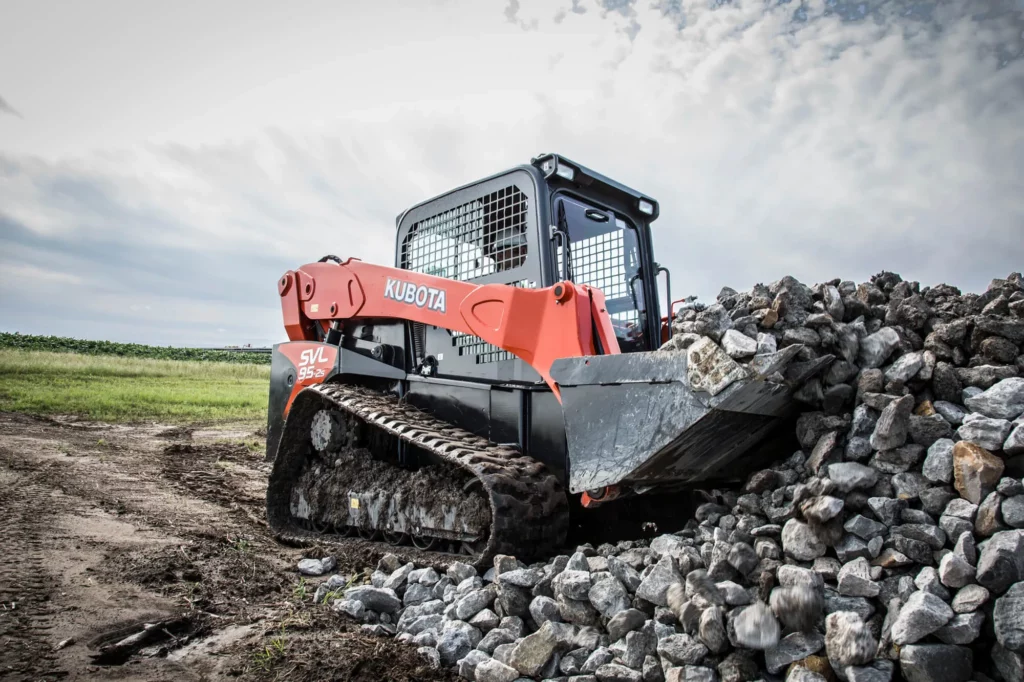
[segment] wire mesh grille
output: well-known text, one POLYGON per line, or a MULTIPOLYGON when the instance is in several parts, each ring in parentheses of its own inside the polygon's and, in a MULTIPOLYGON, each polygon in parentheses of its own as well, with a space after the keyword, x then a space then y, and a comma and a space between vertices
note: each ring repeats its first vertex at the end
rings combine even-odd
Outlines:
MULTIPOLYGON (((403 242, 401 262, 404 269, 461 281, 467 281, 501 272, 513 270, 525 264, 527 253, 527 220, 528 198, 517 186, 511 185, 413 224, 403 242)), ((452 331, 452 344, 461 356, 475 356, 475 362, 479 364, 515 359, 514 355, 482 340, 475 336, 452 331)), ((535 288, 536 282, 525 280, 507 282, 516 287, 535 288)))
MULTIPOLYGON (((619 228, 587 238, 573 241, 570 246, 572 257, 573 281, 579 284, 586 284, 601 290, 607 301, 631 296, 630 285, 627 276, 625 257, 624 229, 619 228)), ((629 309, 616 311, 609 309, 609 314, 616 328, 616 333, 621 336, 626 333, 626 328, 639 324, 639 313, 631 303, 629 309)), ((557 253, 560 273, 564 271, 562 265, 564 256, 562 246, 557 246, 557 253)))
POLYGON ((402 243, 402 267, 416 272, 463 281, 467 281, 499 272, 509 271, 524 264, 527 252, 526 217, 528 208, 526 195, 514 184, 415 223, 402 243))

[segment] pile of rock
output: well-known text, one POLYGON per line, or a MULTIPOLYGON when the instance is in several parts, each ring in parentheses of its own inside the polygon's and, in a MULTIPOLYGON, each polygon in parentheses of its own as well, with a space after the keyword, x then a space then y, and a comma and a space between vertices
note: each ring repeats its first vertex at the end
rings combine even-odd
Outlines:
MULTIPOLYGON (((964 295, 948 285, 925 289, 884 272, 863 285, 836 281, 810 288, 789 277, 746 294, 724 289, 715 305, 681 311, 668 349, 687 352, 692 365, 708 360, 728 371, 690 377, 703 390, 720 393, 733 380, 756 373, 794 385, 805 410, 796 423, 801 450, 770 468, 752 474, 740 490, 712 491, 683 531, 650 541, 579 547, 575 553, 530 566, 501 555, 484 575, 461 563, 442 572, 384 558, 367 585, 353 586, 333 601, 333 608, 365 623, 367 628, 417 644, 426 656, 479 682, 511 682, 519 678, 649 682, 772 680, 956 682, 1024 679, 1024 435, 1024 284, 1019 274, 994 282, 985 295, 964 295)), ((345 584, 335 576, 319 597, 345 584)))

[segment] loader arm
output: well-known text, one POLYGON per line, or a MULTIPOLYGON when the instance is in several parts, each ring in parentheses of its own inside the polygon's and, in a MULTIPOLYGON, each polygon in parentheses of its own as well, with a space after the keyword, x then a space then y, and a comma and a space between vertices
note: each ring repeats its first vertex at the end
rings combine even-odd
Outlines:
POLYGON ((317 341, 317 326, 336 321, 378 318, 407 320, 469 334, 519 357, 533 367, 561 402, 560 390, 550 373, 556 359, 619 353, 619 348, 601 290, 567 281, 542 289, 525 289, 502 284, 479 285, 365 262, 352 258, 342 262, 315 262, 285 274, 278 283, 286 332, 291 341, 317 341))

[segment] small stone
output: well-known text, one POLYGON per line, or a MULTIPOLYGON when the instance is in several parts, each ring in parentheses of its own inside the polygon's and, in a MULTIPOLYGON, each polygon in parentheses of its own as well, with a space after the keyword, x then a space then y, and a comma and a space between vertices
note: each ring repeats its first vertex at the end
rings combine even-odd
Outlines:
POLYGON ((746 648, 763 650, 773 647, 779 641, 780 629, 778 622, 767 605, 759 601, 751 605, 743 608, 734 620, 734 626, 737 644, 746 648))
POLYGON ((975 522, 975 533, 983 537, 989 537, 998 531, 1006 529, 1001 520, 1000 515, 1001 504, 1003 500, 1000 494, 993 492, 986 496, 979 507, 975 522))
POLYGON ((953 426, 958 426, 962 423, 963 419, 967 414, 967 411, 955 403, 940 400, 934 402, 933 406, 937 413, 953 426))
POLYGON ((944 439, 951 439, 953 435, 953 430, 950 424, 942 417, 934 413, 929 415, 911 415, 909 423, 909 431, 912 442, 928 448, 937 441, 944 439))
POLYGON ((467 655, 473 648, 472 642, 467 634, 461 630, 451 629, 442 633, 438 640, 436 649, 440 657, 440 662, 447 666, 452 666, 467 655))
POLYGON ((961 557, 954 553, 949 553, 942 558, 939 565, 938 574, 943 585, 952 588, 959 588, 964 586, 974 580, 975 572, 975 568, 969 564, 961 557))
POLYGON ((952 608, 955 613, 967 613, 975 611, 988 601, 989 597, 989 593, 987 589, 979 585, 972 584, 964 587, 955 595, 952 601, 952 608))
POLYGON ((907 505, 906 501, 885 497, 872 497, 868 499, 868 507, 878 520, 887 526, 892 526, 900 521, 902 511, 907 505))
POLYGON ((921 590, 938 597, 944 601, 948 601, 950 597, 948 590, 942 585, 935 568, 930 566, 925 566, 920 570, 918 574, 914 579, 914 584, 921 590))
MULTIPOLYGON (((861 515, 857 515, 850 518, 844 525, 845 530, 859 537, 864 540, 868 540, 886 534, 887 530, 886 525, 870 519, 861 515)), ((873 499, 886 499, 884 498, 870 498, 873 499)))
POLYGON ((606 628, 610 641, 617 641, 626 636, 626 634, 642 626, 646 620, 645 614, 639 610, 630 608, 617 613, 608 620, 606 628))
POLYGON ((961 441, 954 445, 953 458, 954 486, 963 498, 975 504, 980 504, 983 498, 993 491, 1004 470, 1003 461, 985 449, 973 443, 961 441))
POLYGON ((860 557, 868 558, 872 555, 867 543, 852 534, 848 534, 843 536, 839 542, 834 546, 838 560, 844 563, 860 557))
POLYGON ((1014 456, 1024 454, 1024 421, 1018 420, 1015 423, 1016 425, 1004 442, 1003 447, 1004 453, 1008 456, 1014 456))
POLYGON ((891 480, 894 489, 898 498, 906 500, 912 500, 918 497, 923 492, 929 488, 930 484, 926 478, 921 474, 914 472, 907 472, 894 475, 891 480))
POLYGON ((700 666, 692 666, 688 665, 684 666, 670 668, 666 673, 665 682, 717 682, 717 677, 715 671, 711 668, 700 666))
POLYGON ((710 338, 705 336, 686 349, 687 357, 687 379, 692 389, 698 392, 707 392, 711 397, 716 396, 736 381, 747 378, 749 371, 735 361, 710 338))
POLYGON ((524 568, 526 569, 514 569, 502 572, 498 577, 497 581, 500 583, 505 583, 519 587, 528 588, 534 587, 541 579, 541 573, 534 569, 524 568))
POLYGON ((588 594, 592 585, 591 574, 585 570, 569 570, 567 569, 558 574, 552 581, 551 586, 556 596, 562 596, 569 599, 580 600, 584 600, 588 598, 588 594))
POLYGON ((825 646, 829 661, 834 669, 841 669, 853 665, 863 665, 871 662, 874 658, 878 643, 871 633, 868 627, 857 613, 842 611, 829 614, 825 620, 826 629, 825 646))
POLYGON ((299 561, 297 567, 299 572, 304 575, 313 576, 321 576, 327 574, 335 568, 336 564, 335 558, 330 556, 319 559, 304 559, 299 561))
POLYGON ((700 617, 698 631, 700 641, 713 653, 722 653, 727 650, 729 644, 725 626, 724 613, 722 607, 713 607, 704 610, 700 617))
POLYGON ((910 417, 914 406, 914 397, 908 395, 893 401, 882 411, 870 440, 872 447, 877 450, 890 450, 902 446, 907 440, 910 417))
POLYGON ((894 474, 907 472, 920 460, 925 450, 921 445, 910 444, 891 450, 886 450, 878 452, 872 457, 868 464, 882 473, 894 474))
POLYGON ((791 518, 783 527, 782 536, 783 549, 794 558, 805 561, 810 561, 817 557, 825 554, 827 547, 819 538, 817 534, 806 524, 791 518))
POLYGON ((992 661, 1002 680, 1024 680, 1024 656, 1008 650, 997 643, 992 647, 991 654, 992 661))
POLYGON ((869 665, 865 666, 849 666, 843 670, 848 682, 891 682, 894 666, 891 660, 877 659, 869 665))
POLYGON ((951 620, 954 614, 951 608, 939 598, 929 592, 919 591, 911 595, 900 611, 893 625, 892 632, 892 640, 896 645, 901 646, 914 643, 938 629, 951 620))
POLYGON ((899 654, 900 669, 907 682, 967 682, 971 679, 973 671, 973 657, 970 649, 960 646, 941 644, 925 644, 901 647, 899 654))

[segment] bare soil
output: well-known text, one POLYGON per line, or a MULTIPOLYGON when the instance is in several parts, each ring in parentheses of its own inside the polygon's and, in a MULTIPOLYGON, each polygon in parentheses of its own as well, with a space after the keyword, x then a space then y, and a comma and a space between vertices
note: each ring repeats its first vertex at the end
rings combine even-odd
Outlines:
MULTIPOLYGON (((0 413, 0 679, 17 680, 451 680, 450 673, 430 669, 411 647, 363 633, 355 623, 311 601, 319 579, 301 581, 294 567, 302 557, 322 555, 316 548, 289 548, 273 541, 264 522, 265 483, 270 466, 245 443, 262 442, 262 432, 246 426, 200 425, 182 428, 156 424, 113 425, 0 413)), ((374 565, 380 550, 355 543, 337 556, 341 573, 374 565)))

